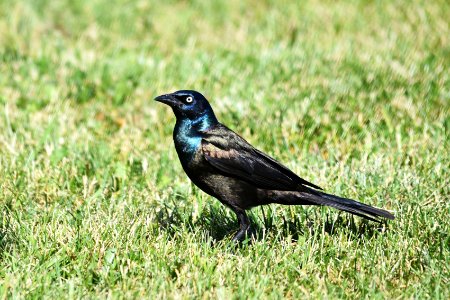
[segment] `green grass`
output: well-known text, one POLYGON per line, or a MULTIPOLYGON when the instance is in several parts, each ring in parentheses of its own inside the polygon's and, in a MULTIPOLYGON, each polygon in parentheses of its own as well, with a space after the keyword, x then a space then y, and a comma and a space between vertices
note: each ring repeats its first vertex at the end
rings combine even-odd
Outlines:
POLYGON ((0 10, 0 298, 256 298, 356 298, 391 298, 450 299, 450 136, 450 28, 450 6, 447 1, 269 1, 167 1, 88 1, 2 0, 0 10), (173 112, 152 100, 157 95, 179 89, 197 89, 209 98, 220 120, 260 148, 285 163, 301 176, 334 193, 393 211, 398 218, 381 226, 328 208, 274 206, 253 209, 250 215, 257 229, 254 243, 236 249, 229 240, 237 226, 234 215, 215 200, 191 185, 179 163, 172 143, 173 112))

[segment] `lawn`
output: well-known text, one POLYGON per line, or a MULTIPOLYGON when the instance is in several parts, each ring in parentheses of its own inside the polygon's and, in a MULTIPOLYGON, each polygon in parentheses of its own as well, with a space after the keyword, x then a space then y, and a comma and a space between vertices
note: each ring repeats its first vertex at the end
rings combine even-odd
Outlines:
POLYGON ((1 0, 0 5, 0 298, 124 298, 315 299, 319 298, 388 299, 450 299, 450 72, 450 6, 447 1, 213 1, 1 0), (286 164, 299 175, 331 192, 393 211, 397 219, 378 225, 327 207, 294 207, 275 205, 253 209, 250 214, 256 230, 253 242, 236 248, 230 240, 238 225, 233 213, 192 185, 182 170, 173 145, 172 131, 175 120, 171 109, 152 100, 155 96, 180 89, 195 89, 207 95, 219 119, 257 147, 286 164))

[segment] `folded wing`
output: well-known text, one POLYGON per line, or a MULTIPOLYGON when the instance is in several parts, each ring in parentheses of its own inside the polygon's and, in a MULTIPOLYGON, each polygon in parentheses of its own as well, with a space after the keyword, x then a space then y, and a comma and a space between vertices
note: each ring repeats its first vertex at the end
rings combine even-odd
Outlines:
POLYGON ((286 167, 267 155, 253 147, 240 136, 223 125, 222 124, 203 132, 202 145, 202 151, 205 158, 211 165, 223 173, 243 180, 251 183, 258 188, 265 189, 293 191, 301 191, 308 188, 303 187, 308 186, 318 189, 322 189, 321 188, 299 177, 286 167))

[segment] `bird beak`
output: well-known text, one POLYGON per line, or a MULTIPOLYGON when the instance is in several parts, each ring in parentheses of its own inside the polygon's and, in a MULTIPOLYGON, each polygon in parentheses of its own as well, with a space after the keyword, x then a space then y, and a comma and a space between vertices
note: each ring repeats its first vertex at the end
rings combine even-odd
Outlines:
POLYGON ((177 103, 177 99, 170 94, 163 94, 165 95, 161 95, 155 98, 154 99, 154 100, 168 105, 171 106, 175 105, 177 103))

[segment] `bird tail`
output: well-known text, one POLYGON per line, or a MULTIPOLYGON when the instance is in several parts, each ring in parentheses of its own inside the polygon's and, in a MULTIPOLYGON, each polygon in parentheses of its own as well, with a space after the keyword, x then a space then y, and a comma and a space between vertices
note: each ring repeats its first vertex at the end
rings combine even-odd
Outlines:
POLYGON ((395 219, 394 215, 387 211, 382 209, 373 207, 353 200, 329 194, 322 192, 315 192, 319 195, 309 199, 313 202, 317 202, 317 204, 329 206, 340 210, 345 211, 358 216, 374 221, 379 221, 378 218, 381 217, 388 219, 395 219))
POLYGON ((309 192, 285 192, 277 195, 278 197, 271 198, 276 202, 281 204, 298 205, 321 205, 328 206, 353 214, 375 222, 380 222, 379 218, 394 219, 394 215, 387 211, 382 209, 373 207, 353 200, 329 194, 316 190, 312 190, 309 192))

